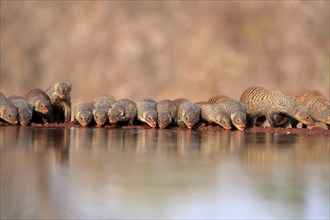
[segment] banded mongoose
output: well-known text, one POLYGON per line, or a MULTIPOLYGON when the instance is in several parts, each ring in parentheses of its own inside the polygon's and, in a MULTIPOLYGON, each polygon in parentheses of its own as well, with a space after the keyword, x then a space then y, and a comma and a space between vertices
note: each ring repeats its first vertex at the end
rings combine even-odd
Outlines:
POLYGON ((9 98, 7 98, 1 91, 0 93, 0 118, 9 123, 10 124, 17 124, 18 122, 17 116, 18 114, 18 110, 16 106, 11 102, 9 98))
POLYGON ((209 124, 215 123, 223 127, 224 129, 229 130, 231 129, 231 120, 229 115, 226 111, 221 105, 217 104, 204 103, 200 103, 199 105, 201 109, 201 118, 209 124))
POLYGON ((192 129, 198 122, 200 119, 201 110, 199 106, 187 100, 183 100, 179 106, 178 107, 177 105, 178 109, 176 120, 177 125, 182 128, 187 127, 188 129, 192 129))
POLYGON ((184 102, 188 101, 189 103, 189 100, 185 98, 176 98, 178 99, 174 99, 173 101, 175 105, 177 108, 184 102))
POLYGON ((221 106, 230 117, 232 123, 237 129, 241 131, 245 129, 247 123, 246 118, 246 114, 244 105, 240 102, 230 97, 223 95, 220 95, 213 97, 208 100, 208 103, 215 104, 215 103, 221 105, 221 106))
MULTIPOLYGON (((314 90, 306 90, 291 96, 293 100, 302 105, 306 107, 310 113, 313 119, 317 122, 325 123, 326 124, 328 129, 330 129, 330 100, 326 98, 323 94, 318 91, 314 90)), ((297 121, 293 121, 292 123, 292 127, 296 127, 297 123, 297 121)), ((306 128, 306 124, 303 124, 303 127, 306 128)))
POLYGON ((24 97, 18 96, 10 96, 9 98, 13 104, 17 107, 18 111, 18 117, 19 123, 23 126, 25 126, 29 124, 32 118, 33 112, 33 107, 24 97))
POLYGON ((137 109, 136 104, 132 101, 128 99, 121 99, 117 101, 116 101, 109 110, 108 115, 110 124, 115 124, 118 122, 128 122, 128 125, 133 125, 133 123, 137 115, 137 109))
POLYGON ((137 118, 138 120, 147 124, 151 127, 154 128, 156 128, 157 124, 158 112, 157 114, 156 106, 157 102, 155 100, 151 99, 144 99, 136 103, 137 109, 137 118))
POLYGON ((52 106, 52 111, 51 120, 54 122, 69 122, 71 119, 71 94, 72 88, 71 84, 64 82, 56 82, 55 84, 45 90, 45 91, 48 96, 52 106))
POLYGON ((314 125, 315 123, 307 109, 291 99, 291 97, 279 91, 275 90, 267 90, 261 87, 251 87, 243 92, 240 99, 241 103, 245 105, 247 115, 248 115, 250 125, 255 126, 257 118, 264 116, 269 123, 273 127, 278 127, 283 125, 277 123, 274 119, 278 114, 286 115, 308 125, 314 125))
POLYGON ((89 102, 80 102, 82 103, 77 103, 74 108, 74 116, 76 124, 78 122, 81 126, 85 127, 89 125, 90 125, 93 120, 93 104, 89 102))
POLYGON ((25 97, 28 101, 33 107, 33 112, 32 121, 37 123, 41 122, 45 123, 46 122, 50 122, 51 108, 51 104, 47 94, 42 90, 40 89, 32 89, 27 93, 25 97))
POLYGON ((102 96, 95 98, 95 99, 93 103, 94 108, 93 113, 94 119, 98 127, 99 127, 105 124, 108 120, 108 114, 109 110, 116 101, 112 96, 102 96))
POLYGON ((158 115, 158 125, 160 129, 164 129, 165 128, 174 122, 175 118, 176 118, 178 109, 177 108, 172 100, 164 99, 157 102, 156 108, 158 115))

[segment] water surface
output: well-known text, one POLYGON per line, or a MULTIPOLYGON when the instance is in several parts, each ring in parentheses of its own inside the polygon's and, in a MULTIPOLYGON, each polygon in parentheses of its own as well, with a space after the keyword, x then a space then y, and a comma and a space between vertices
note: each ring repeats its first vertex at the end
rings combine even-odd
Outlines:
POLYGON ((85 128, 43 128, 8 126, 0 127, 1 179, 1 218, 6 219, 78 219, 140 218, 205 219, 233 218, 238 219, 277 219, 281 218, 308 219, 329 219, 330 193, 329 186, 330 138, 322 136, 300 136, 287 134, 251 133, 235 131, 213 132, 202 132, 186 130, 120 129, 85 128))

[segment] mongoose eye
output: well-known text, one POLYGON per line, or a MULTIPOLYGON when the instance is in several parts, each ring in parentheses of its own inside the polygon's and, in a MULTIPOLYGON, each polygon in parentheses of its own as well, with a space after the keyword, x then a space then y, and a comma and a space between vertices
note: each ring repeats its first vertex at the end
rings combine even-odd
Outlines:
POLYGON ((188 117, 185 117, 185 120, 188 121, 188 117))
POLYGON ((100 119, 99 118, 96 114, 95 117, 96 119, 100 119))
POLYGON ((11 118, 13 116, 10 114, 8 114, 8 117, 11 118))
POLYGON ((83 119, 82 115, 81 117, 80 115, 79 120, 82 121, 83 119))
POLYGON ((238 122, 239 124, 240 120, 239 117, 238 119, 237 117, 236 122, 238 122))
POLYGON ((46 107, 42 104, 40 104, 40 107, 42 108, 46 107))

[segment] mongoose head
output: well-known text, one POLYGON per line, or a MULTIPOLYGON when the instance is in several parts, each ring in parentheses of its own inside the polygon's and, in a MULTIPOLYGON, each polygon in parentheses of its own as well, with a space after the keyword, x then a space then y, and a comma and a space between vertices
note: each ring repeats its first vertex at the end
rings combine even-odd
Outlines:
POLYGON ((18 120, 20 124, 20 125, 24 126, 28 125, 32 118, 33 112, 33 107, 25 98, 18 96, 11 96, 9 98, 13 104, 17 107, 18 115, 18 120))
POLYGON ((93 114, 95 122, 96 122, 97 126, 101 126, 105 124, 105 123, 108 119, 108 116, 106 111, 102 109, 93 109, 93 114))
POLYGON ((311 126, 315 125, 315 121, 312 117, 310 113, 304 106, 298 105, 297 105, 294 113, 294 117, 299 121, 308 126, 311 126))
POLYGON ((225 114, 221 114, 223 115, 217 115, 216 117, 216 121, 214 121, 225 129, 228 130, 232 129, 231 128, 231 121, 229 116, 225 114))
POLYGON ((0 108, 0 118, 11 124, 16 124, 18 123, 17 116, 18 112, 17 107, 13 106, 5 106, 1 105, 0 108))
POLYGON ((77 121, 78 121, 81 126, 85 127, 89 125, 93 118, 93 116, 92 112, 86 111, 81 111, 76 113, 76 117, 75 117, 77 121))
POLYGON ((18 115, 19 123, 23 126, 25 126, 29 124, 32 118, 32 113, 33 115, 32 108, 28 109, 26 108, 22 109, 18 108, 18 115))
POLYGON ((192 129, 195 124, 199 121, 200 117, 200 109, 199 107, 197 108, 189 108, 184 112, 183 117, 183 121, 187 127, 187 128, 192 129))
POLYGON ((158 117, 158 124, 160 129, 164 129, 165 128, 172 122, 171 118, 169 114, 164 112, 164 113, 159 114, 158 117))
POLYGON ((242 112, 238 112, 236 113, 232 113, 230 117, 231 117, 232 124, 239 130, 242 131, 245 129, 247 123, 246 118, 246 114, 242 112))
POLYGON ((47 100, 40 99, 42 100, 38 100, 34 103, 34 107, 35 111, 39 112, 45 115, 47 115, 49 113, 50 109, 50 102, 47 100))
POLYGON ((122 121, 125 115, 125 110, 124 106, 118 103, 116 103, 112 106, 113 107, 109 109, 108 115, 110 124, 114 124, 118 122, 118 121, 122 121))
POLYGON ((54 90, 55 90, 54 92, 57 97, 63 100, 68 99, 66 98, 70 97, 70 93, 72 89, 72 88, 71 84, 70 84, 63 82, 58 82, 54 84, 54 90))
POLYGON ((143 116, 144 122, 148 124, 150 127, 155 128, 157 125, 157 111, 153 110, 150 110, 146 112, 143 112, 143 116))

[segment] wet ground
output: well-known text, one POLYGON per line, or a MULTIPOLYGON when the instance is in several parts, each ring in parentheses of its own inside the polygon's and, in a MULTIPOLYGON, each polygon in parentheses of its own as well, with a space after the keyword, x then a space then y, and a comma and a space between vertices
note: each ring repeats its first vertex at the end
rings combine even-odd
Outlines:
POLYGON ((110 126, 103 128, 84 128, 69 123, 65 124, 32 125, 27 127, 13 126, 0 126, 0 147, 1 219, 107 219, 111 218, 194 219, 281 219, 330 219, 330 131, 317 127, 310 129, 254 128, 244 132, 236 131, 225 131, 218 127, 200 125, 195 130, 177 129, 150 129, 144 126, 115 128, 110 126))
MULTIPOLYGON (((286 134, 309 135, 313 135, 330 136, 330 131, 324 127, 320 126, 315 126, 307 129, 299 128, 276 128, 270 127, 264 126, 266 127, 261 127, 247 128, 244 132, 255 133, 275 133, 286 134)), ((80 125, 73 122, 68 122, 66 123, 53 123, 39 124, 33 123, 29 126, 34 127, 58 128, 77 127, 81 127, 80 125)), ((147 125, 135 125, 131 126, 111 125, 104 125, 103 127, 89 126, 89 128, 94 128, 117 129, 153 129, 147 125)), ((220 126, 207 125, 203 123, 199 123, 192 129, 198 131, 227 131, 220 126)), ((184 128, 174 127, 170 127, 165 130, 188 130, 184 128)), ((13 126, 5 122, 0 122, 0 126, 13 126)))

